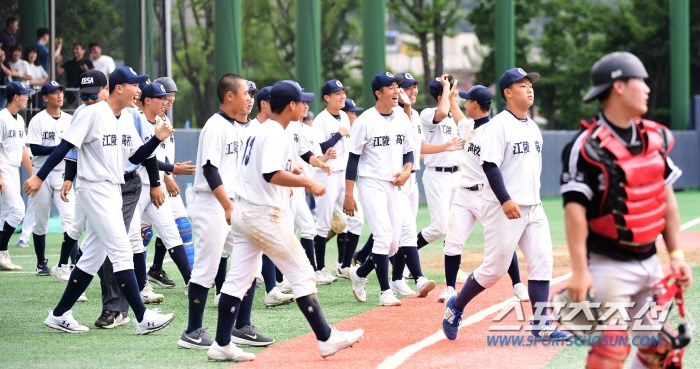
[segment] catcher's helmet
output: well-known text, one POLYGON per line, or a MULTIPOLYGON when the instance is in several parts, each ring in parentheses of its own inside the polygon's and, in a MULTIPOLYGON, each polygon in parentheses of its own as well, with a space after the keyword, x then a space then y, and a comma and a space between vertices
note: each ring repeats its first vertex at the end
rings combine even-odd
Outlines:
POLYGON ((168 77, 160 77, 153 82, 158 83, 159 83, 165 88, 166 92, 177 92, 177 88, 175 83, 173 79, 168 77))
POLYGON ((648 78, 648 74, 642 62, 634 54, 624 51, 612 53, 604 56, 595 63, 592 68, 590 77, 592 86, 583 98, 583 102, 588 103, 595 99, 612 85, 617 80, 624 78, 648 78))

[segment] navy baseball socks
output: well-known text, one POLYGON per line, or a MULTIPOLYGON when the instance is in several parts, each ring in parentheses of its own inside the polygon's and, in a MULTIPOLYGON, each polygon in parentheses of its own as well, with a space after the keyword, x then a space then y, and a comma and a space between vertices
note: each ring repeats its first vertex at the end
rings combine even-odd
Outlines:
POLYGON ((228 257, 221 257, 217 273, 215 277, 215 291, 217 295, 220 293, 221 289, 226 277, 227 273, 228 263, 228 257))
POLYGON ((153 263, 151 267, 151 270, 159 271, 162 270, 162 265, 164 261, 164 258, 167 252, 167 250, 161 238, 157 237, 155 244, 155 249, 153 263))
POLYGON ((326 341, 330 338, 331 330, 323 314, 317 294, 312 294, 310 295, 301 297, 296 300, 298 306, 304 316, 307 320, 318 341, 326 341))
POLYGON ((518 262, 517 253, 514 251, 512 260, 507 272, 510 277, 512 281, 513 286, 521 282, 518 262))
MULTIPOLYGON (((265 283, 266 293, 269 293, 276 285, 276 268, 274 264, 267 256, 263 254, 262 270, 261 273, 263 277, 265 283)), ((312 262, 312 266, 314 265, 312 262)))
POLYGON ((420 249, 424 247, 430 243, 426 241, 422 235, 422 232, 419 232, 417 236, 417 249, 420 249))
POLYGON ((317 235, 314 239, 314 248, 316 259, 316 266, 317 270, 322 270, 325 266, 325 255, 327 239, 323 237, 317 235))
POLYGON ((142 253, 133 254, 134 272, 138 287, 139 292, 143 290, 146 284, 147 280, 146 264, 144 254, 142 253))
POLYGON ((444 262, 445 266, 445 270, 446 282, 447 286, 454 288, 456 287, 456 282, 457 276, 461 262, 461 255, 449 256, 445 254, 444 262))
MULTIPOLYGON (((227 346, 231 341, 234 325, 241 306, 242 300, 224 293, 222 293, 219 300, 218 311, 217 329, 215 339, 217 344, 222 347, 227 346)), ((201 319, 200 319, 198 328, 201 327, 201 319)), ((190 327, 189 326, 187 334, 191 332, 190 327)), ((190 289, 190 296, 192 292, 192 289, 190 289)), ((190 311, 190 316, 192 315, 192 311, 190 311)))
POLYGON ((388 278, 389 270, 389 259, 388 255, 384 255, 372 253, 372 258, 366 261, 358 268, 356 272, 359 277, 366 278, 372 270, 376 269, 376 273, 378 281, 380 285, 380 290, 385 291, 390 289, 388 278))
POLYGON ((342 259, 342 268, 349 268, 352 264, 352 260, 356 249, 359 242, 360 235, 357 235, 353 233, 348 232, 346 235, 346 239, 345 246, 344 255, 342 259))
POLYGON ((177 267, 181 274, 184 280, 185 285, 189 282, 191 275, 191 269, 187 255, 184 245, 179 245, 168 250, 171 258, 177 267))
POLYGON ((58 304, 53 311, 53 315, 57 317, 63 315, 70 310, 82 293, 84 293, 94 277, 84 272, 77 267, 75 267, 71 273, 70 278, 62 296, 58 304))
MULTIPOLYGON (((203 320, 203 316, 206 304, 209 288, 206 288, 196 283, 190 283, 188 293, 189 310, 188 313, 188 327, 185 333, 189 334, 195 330, 202 328, 203 320)), ((222 300, 225 296, 231 297, 225 294, 221 294, 219 305, 219 315, 221 318, 222 300)), ((231 320, 231 327, 232 329, 234 320, 231 320)), ((241 300, 236 299, 239 305, 241 300)), ((229 330, 229 341, 230 339, 230 332, 229 330)), ((236 311, 238 307, 236 306, 236 311)))
POLYGON ((346 237, 347 233, 341 233, 337 235, 338 258, 338 259, 337 263, 342 264, 344 255, 345 255, 346 242, 346 237))
POLYGON ((374 243, 373 234, 371 234, 363 247, 355 256, 354 254, 354 258, 357 264, 364 264, 364 263, 371 254, 374 243))
POLYGON ((58 265, 60 267, 68 263, 68 259, 70 258, 72 264, 77 264, 77 240, 71 239, 65 231, 63 241, 61 247, 58 265))
POLYGON ((32 235, 33 239, 34 247, 37 259, 37 269, 41 268, 47 261, 45 257, 46 239, 46 235, 38 235, 33 233, 32 235))
POLYGON ((251 325, 251 316, 254 299, 255 295, 256 287, 256 283, 254 280, 250 288, 246 292, 245 296, 241 302, 238 315, 235 321, 235 328, 238 329, 251 325))
POLYGON ((4 251, 8 250, 8 247, 9 241, 13 234, 15 230, 15 227, 10 226, 7 222, 5 222, 3 228, 2 233, 0 233, 0 251, 4 251))
POLYGON ((315 249, 314 240, 312 239, 308 239, 302 238, 301 237, 300 242, 310 263, 314 270, 314 272, 318 270, 316 265, 315 256, 315 249))

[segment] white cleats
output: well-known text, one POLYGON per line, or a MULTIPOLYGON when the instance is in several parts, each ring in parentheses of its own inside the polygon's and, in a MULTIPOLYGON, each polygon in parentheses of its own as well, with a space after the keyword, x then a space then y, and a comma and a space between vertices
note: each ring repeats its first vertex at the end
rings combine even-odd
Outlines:
POLYGON ((467 280, 469 276, 469 274, 465 272, 460 269, 458 272, 456 282, 459 283, 466 283, 467 280))
MULTIPOLYGON (((292 293, 292 290, 290 282, 285 278, 287 277, 283 277, 283 281, 281 283, 277 283, 277 287, 281 293, 292 293)), ((317 283, 318 285, 318 280, 317 283)))
POLYGON ((339 351, 346 348, 351 347, 363 337, 364 331, 360 329, 348 332, 346 331, 339 331, 335 329, 332 329, 330 337, 327 341, 318 341, 320 355, 324 358, 328 356, 334 355, 339 351))
POLYGON ((67 283, 70 277, 70 273, 72 272, 72 267, 68 264, 64 264, 64 265, 59 267, 58 265, 53 266, 51 270, 51 274, 55 276, 58 280, 60 282, 65 282, 67 283))
POLYGON ((393 280, 389 282, 391 290, 400 295, 407 296, 411 296, 416 294, 416 292, 410 289, 410 288, 408 284, 405 279, 400 279, 402 280, 393 281, 393 280))
POLYGON ((367 281, 367 278, 362 278, 357 275, 357 271, 358 267, 351 267, 349 272, 349 276, 352 283, 353 293, 358 302, 366 302, 366 296, 365 285, 367 281))
POLYGON ((431 291, 436 287, 436 283, 432 280, 428 280, 425 276, 422 276, 417 279, 416 283, 417 293, 417 297, 426 297, 430 291, 431 291))
POLYGON ((525 302, 530 300, 527 287, 521 282, 514 285, 513 288, 514 295, 521 301, 525 302))
POLYGON ((337 278, 331 274, 331 272, 324 267, 322 270, 320 270, 330 282, 335 282, 339 279, 337 278))
POLYGON ((147 281, 143 289, 140 293, 141 299, 144 304, 160 303, 163 301, 164 297, 162 294, 158 294, 154 292, 152 286, 147 281))
POLYGON ((379 305, 382 306, 401 306, 401 302, 398 298, 397 299, 395 294, 390 288, 389 290, 383 291, 380 294, 379 301, 379 305))
POLYGON ((11 258, 9 254, 9 251, 5 250, 6 251, 0 251, 0 270, 13 271, 18 270, 22 270, 22 267, 14 264, 12 263, 11 258))
POLYGON ((218 308, 220 298, 221 294, 219 293, 218 295, 217 293, 213 301, 213 306, 216 308, 218 308))
POLYGON ((166 314, 161 314, 159 309, 146 309, 143 318, 141 322, 136 321, 137 335, 143 335, 148 334, 162 329, 168 325, 174 318, 174 313, 166 314))
POLYGON ((405 266, 402 274, 403 278, 408 279, 406 280, 412 279, 409 270, 405 266))
POLYGON ((328 278, 324 272, 325 268, 323 270, 319 270, 315 271, 315 276, 316 284, 319 285, 325 285, 333 283, 332 279, 328 278))
POLYGON ((255 354, 245 352, 240 348, 235 345, 235 343, 231 342, 226 346, 222 347, 214 340, 211 346, 207 352, 207 356, 209 360, 222 361, 227 361, 240 362, 251 361, 255 359, 255 354))
POLYGON ((341 263, 337 268, 336 266, 336 275, 338 278, 349 279, 349 267, 343 268, 341 263))
POLYGON ((447 286, 447 287, 443 289, 438 298, 438 302, 442 302, 443 303, 449 300, 452 296, 456 296, 456 291, 453 287, 447 286))
POLYGON ((57 317, 53 315, 53 311, 49 310, 48 316, 45 320, 45 325, 51 328, 63 331, 69 333, 84 333, 89 332, 89 328, 85 326, 81 325, 73 318, 71 310, 67 311, 61 316, 57 317))
POLYGON ((77 300, 77 302, 87 302, 88 300, 88 299, 85 294, 85 292, 83 292, 79 297, 77 300))
POLYGON ((281 292, 278 287, 274 287, 270 292, 265 294, 264 303, 266 307, 271 307, 289 304, 294 301, 293 295, 289 294, 285 294, 281 292))

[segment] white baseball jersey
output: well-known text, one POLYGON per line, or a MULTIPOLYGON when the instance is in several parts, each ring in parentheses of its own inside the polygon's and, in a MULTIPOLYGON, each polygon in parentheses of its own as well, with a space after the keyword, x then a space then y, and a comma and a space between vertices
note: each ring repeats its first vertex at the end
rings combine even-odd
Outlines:
MULTIPOLYGON (((317 132, 317 139, 322 139, 319 144, 326 141, 332 137, 341 127, 345 127, 349 131, 351 128, 349 119, 346 112, 342 111, 339 111, 340 120, 337 119, 326 110, 324 110, 317 115, 313 122, 312 128, 317 132)), ((333 171, 342 171, 346 169, 348 156, 348 151, 346 146, 350 136, 344 136, 333 146, 337 154, 337 158, 328 160, 327 163, 332 167, 333 171)))
POLYGON ((388 181, 396 180, 394 174, 403 171, 403 155, 415 150, 415 134, 407 115, 403 113, 398 114, 392 110, 393 117, 383 117, 374 107, 367 110, 355 120, 353 127, 353 133, 348 146, 350 152, 361 156, 358 165, 358 176, 374 178, 379 180, 388 181))
MULTIPOLYGON (((174 135, 172 135, 161 142, 155 152, 157 160, 170 164, 175 164, 175 148, 174 135)), ((150 122, 149 120, 151 131, 155 132, 155 122, 150 122)), ((172 125, 167 115, 164 115, 164 120, 167 124, 172 125)))
POLYGON ((276 121, 269 119, 264 123, 264 129, 257 129, 246 141, 243 151, 238 177, 239 182, 235 191, 237 198, 241 198, 255 205, 283 208, 287 208, 289 203, 289 189, 275 184, 269 183, 264 179, 263 174, 272 173, 278 171, 291 171, 292 154, 290 141, 284 128, 276 121))
MULTIPOLYGON (((505 110, 493 118, 485 127, 481 147, 481 165, 485 162, 491 162, 497 165, 501 172, 505 186, 511 198, 519 205, 535 205, 540 203, 540 178, 542 167, 542 154, 543 139, 537 124, 530 118, 523 120, 516 118, 509 110, 505 110)), ((486 180, 484 196, 485 200, 493 202, 499 202, 487 181, 486 180)))
POLYGON ((312 145, 311 144, 302 131, 302 127, 304 124, 298 121, 291 121, 285 131, 290 141, 293 156, 293 160, 300 164, 305 162, 301 158, 301 155, 311 151, 313 155, 312 145))
POLYGON ((220 114, 216 113, 206 122, 200 134, 198 142, 197 160, 196 165, 195 178, 193 187, 195 191, 202 192, 212 192, 205 178, 201 167, 208 162, 217 167, 223 184, 229 198, 234 198, 234 187, 236 183, 236 178, 238 170, 239 152, 242 149, 237 130, 233 123, 229 121, 220 114))
POLYGON ((67 141, 79 150, 79 155, 77 176, 81 180, 96 182, 108 181, 113 184, 124 184, 124 173, 129 157, 133 155, 143 143, 141 138, 135 127, 132 114, 123 109, 118 119, 106 101, 103 101, 84 108, 81 113, 63 133, 60 138, 67 141))
POLYGON ((25 144, 24 118, 19 114, 15 118, 6 107, 0 113, 0 133, 1 137, 0 146, 0 166, 7 167, 7 165, 15 167, 20 167, 23 155, 23 148, 25 144))
MULTIPOLYGON (((459 136, 458 128, 451 114, 449 114, 445 119, 438 123, 434 123, 434 118, 437 108, 426 108, 420 114, 420 121, 425 139, 425 142, 432 144, 443 144, 454 138, 459 136)), ((459 153, 455 151, 451 152, 444 152, 436 154, 425 154, 424 165, 427 167, 453 167, 459 165, 459 153)))
POLYGON ((482 124, 475 128, 475 121, 470 118, 464 118, 458 124, 460 131, 460 136, 464 139, 460 159, 460 170, 461 176, 460 183, 460 187, 472 187, 476 185, 485 184, 487 181, 481 165, 481 149, 483 137, 483 132, 487 123, 482 124))
MULTIPOLYGON (((320 142, 316 139, 316 135, 312 127, 306 124, 301 124, 301 136, 310 143, 311 151, 314 156, 319 157, 323 155, 322 150, 320 146, 320 142)), ((319 169, 314 167, 308 163, 302 161, 302 165, 304 169, 302 176, 308 177, 312 177, 314 172, 319 169)))
MULTIPOLYGON (((29 124, 26 140, 26 145, 32 144, 46 146, 57 146, 60 142, 59 136, 71 123, 72 115, 62 112, 57 119, 49 115, 45 109, 33 117, 29 124)), ((41 168, 48 157, 45 155, 40 156, 34 155, 31 160, 33 167, 37 168, 41 168)), ((60 171, 64 171, 65 167, 65 163, 62 159, 60 163, 52 170, 60 171)))
MULTIPOLYGON (((425 137, 422 130, 420 120, 420 115, 415 109, 411 109, 411 126, 414 132, 415 146, 416 148, 414 152, 414 163, 413 170, 417 172, 420 168, 420 164, 421 146, 422 142, 425 142, 425 137)), ((394 112, 406 114, 405 113, 402 107, 395 107, 394 112)))

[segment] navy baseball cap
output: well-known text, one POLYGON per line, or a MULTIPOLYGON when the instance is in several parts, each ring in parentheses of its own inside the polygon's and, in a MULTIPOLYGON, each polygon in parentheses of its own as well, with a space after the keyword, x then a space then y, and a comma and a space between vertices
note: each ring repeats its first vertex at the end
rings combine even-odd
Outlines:
POLYGON ((459 96, 463 99, 470 100, 477 102, 479 105, 487 108, 491 106, 493 96, 491 92, 487 87, 480 85, 474 85, 468 92, 462 91, 459 92, 459 96))
POLYGON ((28 89, 23 86, 20 82, 11 82, 6 85, 5 94, 7 99, 10 100, 12 99, 14 95, 27 94, 33 91, 31 90, 33 89, 28 89))
POLYGON ((88 70, 80 75, 81 82, 80 85, 80 89, 78 90, 78 94, 89 94, 98 93, 108 84, 106 76, 102 72, 95 70, 88 70))
POLYGON ((255 82, 248 80, 246 80, 246 82, 249 88, 248 93, 251 94, 255 95, 259 94, 259 91, 256 86, 255 82))
POLYGON ((373 79, 371 83, 373 93, 378 90, 385 86, 388 86, 394 83, 400 84, 403 82, 404 78, 400 76, 393 76, 390 72, 386 71, 387 72, 382 72, 376 75, 373 79))
POLYGON ((404 79, 403 80, 399 85, 400 88, 407 88, 413 86, 414 84, 419 85, 422 83, 414 78, 411 73, 405 72, 400 72, 402 73, 397 73, 396 77, 401 77, 404 79))
POLYGON ((151 82, 150 79, 147 78, 147 79, 139 83, 139 88, 141 91, 145 90, 146 86, 147 86, 152 83, 151 82))
POLYGON ((316 96, 312 93, 305 93, 297 82, 290 80, 284 80, 276 83, 270 90, 270 104, 272 108, 286 105, 293 101, 312 102, 316 96))
MULTIPOLYGON (((441 77, 437 77, 432 80, 431 81, 429 85, 429 92, 432 97, 436 100, 437 100, 438 96, 442 95, 443 88, 440 82, 441 77)), ((452 83, 453 77, 452 75, 448 75, 448 81, 452 83)))
POLYGON ((65 91, 65 87, 59 84, 58 82, 54 81, 48 81, 42 86, 41 91, 41 95, 45 95, 50 94, 54 92, 59 89, 63 91, 64 89, 65 91))
POLYGON ((352 99, 346 99, 345 106, 341 110, 348 112, 349 111, 355 112, 364 110, 360 107, 357 107, 352 99))
POLYGON ((258 96, 258 101, 266 101, 270 99, 270 92, 272 88, 272 86, 268 86, 261 89, 260 90, 257 96, 258 96))
POLYGON ((148 75, 137 75, 133 68, 126 66, 115 69, 112 73, 109 78, 109 84, 111 87, 122 84, 127 84, 141 83, 148 79, 148 75))
POLYGON ((520 80, 524 78, 528 78, 531 83, 535 83, 540 79, 540 75, 537 73, 527 73, 521 68, 514 68, 506 71, 500 78, 499 83, 499 87, 500 93, 503 99, 505 99, 504 90, 513 83, 520 80))
POLYGON ((352 88, 349 86, 343 86, 343 84, 338 80, 336 78, 325 83, 322 87, 322 95, 328 95, 335 92, 342 90, 346 91, 352 88))
POLYGON ((169 96, 173 96, 173 93, 167 93, 164 86, 159 83, 154 82, 146 85, 142 91, 140 97, 141 102, 146 98, 153 98, 169 96))

